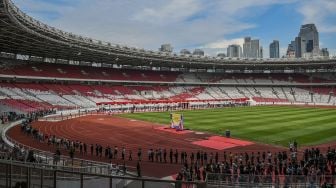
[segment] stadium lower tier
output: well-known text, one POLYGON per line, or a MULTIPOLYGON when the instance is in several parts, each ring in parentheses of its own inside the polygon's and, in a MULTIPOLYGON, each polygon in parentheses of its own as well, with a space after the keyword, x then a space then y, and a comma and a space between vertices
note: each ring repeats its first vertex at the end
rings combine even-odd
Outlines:
POLYGON ((282 87, 229 87, 225 86, 221 87, 210 86, 206 87, 180 86, 171 87, 167 86, 118 86, 96 85, 79 85, 43 84, 21 83, 0 83, 0 100, 1 110, 16 110, 22 112, 29 112, 47 109, 63 109, 86 108, 93 108, 100 104, 120 105, 131 104, 141 104, 180 103, 193 103, 202 102, 204 103, 216 101, 246 101, 251 99, 257 103, 308 103, 334 105, 336 101, 336 98, 333 93, 334 88, 314 88, 282 87))

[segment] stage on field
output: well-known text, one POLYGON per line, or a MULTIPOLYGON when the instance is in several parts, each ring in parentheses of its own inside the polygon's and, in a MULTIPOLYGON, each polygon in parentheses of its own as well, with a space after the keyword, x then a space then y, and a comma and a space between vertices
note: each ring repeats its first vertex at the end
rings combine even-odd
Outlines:
POLYGON ((196 141, 192 142, 192 144, 201 146, 213 149, 220 150, 231 148, 239 146, 246 146, 251 145, 254 143, 252 142, 246 141, 230 138, 218 136, 212 136, 205 140, 196 141))

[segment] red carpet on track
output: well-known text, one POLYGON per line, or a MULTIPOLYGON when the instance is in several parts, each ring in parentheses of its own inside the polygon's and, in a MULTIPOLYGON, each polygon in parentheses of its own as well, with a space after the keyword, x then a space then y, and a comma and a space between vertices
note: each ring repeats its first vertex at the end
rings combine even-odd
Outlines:
POLYGON ((210 148, 218 150, 221 150, 235 147, 240 146, 246 146, 251 145, 254 143, 252 142, 241 140, 230 138, 223 137, 219 136, 212 136, 207 139, 208 140, 203 140, 192 142, 192 144, 210 148))
POLYGON ((154 129, 167 132, 177 134, 184 134, 190 133, 194 132, 189 130, 177 131, 176 129, 165 127, 159 126, 161 127, 157 127, 154 129))

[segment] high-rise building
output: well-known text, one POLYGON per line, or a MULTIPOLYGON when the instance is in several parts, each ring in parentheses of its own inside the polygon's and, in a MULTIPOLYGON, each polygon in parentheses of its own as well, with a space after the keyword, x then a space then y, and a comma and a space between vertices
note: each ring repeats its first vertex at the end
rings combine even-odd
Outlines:
POLYGON ((260 46, 259 53, 259 58, 263 58, 263 48, 264 47, 260 46))
POLYGON ((296 37, 295 40, 295 57, 300 58, 300 57, 304 57, 304 55, 306 52, 305 53, 306 40, 304 38, 300 37, 296 37))
POLYGON ((230 57, 235 57, 239 58, 242 57, 242 50, 240 45, 232 44, 234 45, 229 45, 227 49, 227 56, 230 57))
POLYGON ((279 41, 277 40, 273 40, 273 41, 270 45, 269 50, 270 48, 270 58, 279 58, 280 56, 279 41))
POLYGON ((291 42, 288 46, 287 53, 286 51, 286 56, 290 58, 294 58, 295 56, 295 49, 296 49, 295 45, 295 41, 291 41, 291 42))
POLYGON ((243 51, 243 56, 246 58, 261 58, 262 56, 261 52, 260 54, 260 49, 261 49, 259 44, 259 40, 257 39, 252 40, 251 37, 246 37, 244 38, 243 51))
POLYGON ((301 26, 300 31, 298 37, 300 37, 302 46, 301 47, 301 56, 299 57, 308 56, 314 56, 319 55, 319 34, 315 25, 316 24, 306 24, 301 26))
POLYGON ((319 44, 319 35, 317 30, 315 24, 304 24, 306 25, 302 25, 300 30, 299 37, 301 37, 304 41, 305 39, 305 46, 303 46, 303 51, 306 53, 313 53, 313 55, 318 55, 320 49, 319 44))
POLYGON ((173 46, 172 48, 171 44, 162 44, 160 48, 159 47, 159 51, 164 52, 166 52, 171 53, 173 50, 173 46))
POLYGON ((250 57, 251 45, 251 37, 246 37, 244 38, 243 51, 243 56, 246 58, 250 57))
POLYGON ((180 52, 180 54, 189 55, 192 53, 190 51, 186 49, 182 49, 180 52))
POLYGON ((204 56, 204 51, 200 49, 196 49, 193 51, 193 55, 202 56, 204 56))
POLYGON ((293 53, 293 49, 291 48, 294 48, 294 53, 296 58, 305 57, 319 56, 320 55, 319 42, 319 34, 315 25, 316 24, 306 24, 301 26, 300 31, 298 35, 298 37, 296 37, 294 41, 294 46, 293 44, 293 40, 292 42, 289 46, 287 52, 287 57, 288 57, 293 53))
POLYGON ((329 57, 329 52, 327 48, 322 48, 320 54, 321 56, 325 57, 329 57))

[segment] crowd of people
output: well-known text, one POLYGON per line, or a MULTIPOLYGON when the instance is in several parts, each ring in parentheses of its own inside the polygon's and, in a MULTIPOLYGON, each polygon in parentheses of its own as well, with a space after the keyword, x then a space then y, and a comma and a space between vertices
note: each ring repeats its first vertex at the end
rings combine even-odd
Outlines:
POLYGON ((34 156, 34 151, 32 150, 27 150, 22 147, 16 146, 15 144, 13 148, 8 146, 2 141, 0 139, 0 159, 8 160, 12 160, 28 162, 38 162, 34 156))
POLYGON ((83 156, 85 155, 108 160, 125 161, 138 160, 137 167, 138 175, 141 176, 141 171, 140 162, 143 161, 151 163, 176 164, 183 166, 176 179, 181 180, 191 181, 195 180, 204 181, 208 173, 212 176, 220 177, 221 180, 229 182, 245 181, 248 176, 248 181, 259 182, 272 182, 287 181, 286 179, 281 181, 281 177, 292 176, 304 177, 299 181, 308 181, 304 178, 310 177, 309 181, 313 181, 313 177, 319 177, 319 183, 323 177, 323 182, 335 182, 336 170, 336 152, 334 148, 329 148, 323 152, 316 148, 307 149, 299 152, 295 141, 289 144, 288 150, 275 152, 265 151, 235 153, 224 151, 220 152, 216 151, 211 152, 203 151, 183 151, 171 148, 151 148, 146 151, 139 147, 134 151, 125 147, 111 146, 104 146, 97 144, 86 143, 76 140, 71 140, 53 135, 47 135, 32 127, 30 121, 26 121, 21 126, 22 131, 26 134, 30 135, 39 142, 55 146, 56 149, 55 156, 61 156, 61 149, 64 156, 66 150, 71 158, 75 155, 83 156))
POLYGON ((0 113, 0 123, 3 124, 26 118, 29 119, 34 119, 34 120, 40 117, 42 117, 46 115, 55 114, 56 112, 56 111, 52 109, 47 109, 49 110, 42 110, 28 113, 24 114, 15 112, 4 112, 0 113))

